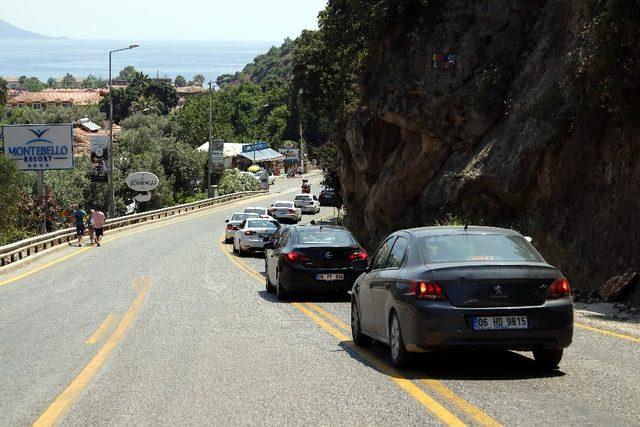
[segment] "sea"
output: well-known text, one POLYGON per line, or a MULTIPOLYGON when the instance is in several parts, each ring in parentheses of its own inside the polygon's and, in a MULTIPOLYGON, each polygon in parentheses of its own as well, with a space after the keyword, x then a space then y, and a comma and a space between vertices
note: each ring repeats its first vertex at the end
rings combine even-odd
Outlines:
MULTIPOLYGON (((172 78, 182 74, 188 81, 198 74, 205 75, 205 81, 214 81, 219 75, 239 71, 256 56, 265 52, 272 46, 280 43, 273 41, 251 42, 237 41, 135 41, 141 47, 112 54, 112 70, 114 79, 124 66, 131 65, 152 77, 172 78)), ((84 78, 90 74, 104 79, 108 79, 108 51, 128 46, 130 42, 110 40, 84 40, 62 39, 24 40, 0 39, 0 75, 5 77, 34 76, 45 82, 50 77, 58 78, 70 73, 79 78, 84 78)))

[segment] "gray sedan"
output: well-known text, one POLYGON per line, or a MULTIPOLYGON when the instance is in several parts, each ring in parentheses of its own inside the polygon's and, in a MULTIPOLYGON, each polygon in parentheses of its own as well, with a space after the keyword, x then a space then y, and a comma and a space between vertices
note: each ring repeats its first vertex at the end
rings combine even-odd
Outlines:
POLYGON ((354 268, 364 271, 352 288, 352 310, 351 321, 353 340, 358 345, 367 345, 372 338, 390 345, 392 362, 399 367, 407 363, 410 352, 420 352, 451 348, 481 348, 532 351, 536 362, 545 369, 555 369, 562 358, 563 349, 571 344, 573 332, 573 307, 568 281, 557 268, 549 265, 527 240, 515 231, 489 227, 426 227, 395 232, 382 243, 368 266, 361 260, 353 261, 354 268))

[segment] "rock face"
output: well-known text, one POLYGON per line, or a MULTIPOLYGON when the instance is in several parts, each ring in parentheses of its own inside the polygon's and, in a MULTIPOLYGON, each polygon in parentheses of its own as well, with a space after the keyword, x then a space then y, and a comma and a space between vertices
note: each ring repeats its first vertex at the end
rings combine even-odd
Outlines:
MULTIPOLYGON (((591 3, 604 4, 608 1, 519 1, 497 0, 490 2, 453 0, 435 3, 421 16, 390 28, 379 50, 379 55, 362 82, 363 102, 349 123, 345 140, 337 144, 342 157, 342 193, 352 226, 361 241, 374 246, 387 233, 403 227, 427 225, 449 213, 468 218, 474 223, 511 227, 534 237, 534 242, 548 261, 562 268, 573 283, 591 289, 620 272, 640 269, 640 125, 637 120, 612 115, 611 108, 583 109, 578 95, 582 82, 573 81, 584 43, 584 32, 598 12, 591 3), (432 54, 456 54, 455 68, 433 69, 432 54)), ((588 85, 605 84, 604 80, 584 83, 588 85)), ((638 15, 638 3, 632 0, 634 13, 638 15)))
POLYGON ((631 273, 627 273, 620 276, 615 276, 606 281, 599 289, 599 295, 604 302, 615 302, 621 300, 633 291, 636 286, 640 275, 636 272, 631 273))

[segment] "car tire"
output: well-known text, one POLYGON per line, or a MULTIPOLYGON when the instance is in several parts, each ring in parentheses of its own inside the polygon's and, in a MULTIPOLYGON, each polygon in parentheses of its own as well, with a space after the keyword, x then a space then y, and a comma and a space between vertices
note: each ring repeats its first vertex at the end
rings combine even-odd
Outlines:
POLYGON ((268 272, 266 269, 266 262, 265 264, 265 288, 268 293, 272 294, 276 292, 276 288, 270 281, 268 272))
POLYGON ((533 350, 533 354, 536 364, 541 368, 545 370, 552 370, 557 369, 560 362, 563 356, 563 349, 543 349, 539 349, 533 350))
POLYGON ((276 287, 276 295, 279 301, 288 301, 290 297, 290 292, 285 290, 281 285, 280 281, 278 279, 278 283, 276 287))
POLYGON ((246 253, 247 252, 243 251, 240 245, 241 244, 238 244, 238 248, 237 253, 239 257, 244 257, 246 253))
POLYGON ((233 242, 233 239, 225 238, 224 241, 225 244, 228 244, 233 242))
POLYGON ((360 319, 359 310, 357 305, 355 301, 351 301, 351 329, 353 342, 358 346, 365 347, 370 345, 374 342, 371 338, 362 333, 360 323, 360 319))
POLYGON ((393 310, 389 325, 390 345, 391 363, 397 368, 402 368, 406 367, 409 361, 409 352, 407 351, 405 346, 400 323, 397 313, 393 310))
POLYGON ((233 253, 238 253, 238 250, 236 249, 235 240, 234 238, 232 241, 232 247, 233 253))

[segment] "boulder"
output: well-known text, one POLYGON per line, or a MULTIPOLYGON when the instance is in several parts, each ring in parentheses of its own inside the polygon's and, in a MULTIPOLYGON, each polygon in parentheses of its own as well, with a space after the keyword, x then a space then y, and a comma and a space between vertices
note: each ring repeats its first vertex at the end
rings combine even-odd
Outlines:
POLYGON ((612 302, 621 301, 628 295, 629 295, 636 285, 640 276, 637 272, 631 272, 619 276, 615 276, 606 281, 599 289, 599 295, 604 302, 612 302))

